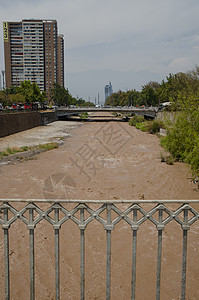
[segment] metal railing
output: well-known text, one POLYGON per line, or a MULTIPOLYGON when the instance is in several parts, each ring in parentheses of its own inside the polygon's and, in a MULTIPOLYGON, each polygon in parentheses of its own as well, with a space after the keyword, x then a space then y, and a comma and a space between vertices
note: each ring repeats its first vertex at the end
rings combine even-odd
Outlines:
POLYGON ((157 232, 157 260, 156 283, 156 300, 160 299, 161 285, 162 240, 162 234, 166 225, 173 221, 181 225, 183 236, 183 240, 181 286, 181 299, 185 300, 186 286, 187 245, 188 231, 193 224, 199 219, 199 212, 194 209, 192 204, 199 204, 199 200, 159 200, 155 201, 151 200, 128 200, 124 201, 118 200, 113 201, 109 200, 105 201, 96 200, 60 200, 28 199, 24 200, 20 199, 0 199, 0 223, 4 232, 5 291, 5 299, 10 300, 10 278, 9 255, 9 228, 16 220, 20 220, 27 225, 29 232, 30 278, 30 299, 35 300, 35 271, 34 238, 35 228, 37 224, 44 220, 50 223, 54 227, 55 241, 55 288, 56 300, 60 300, 60 229, 63 224, 69 220, 73 221, 80 229, 80 299, 85 300, 85 231, 88 224, 94 220, 102 224, 106 233, 106 300, 111 299, 111 233, 114 229, 115 225, 122 221, 126 222, 130 227, 132 231, 132 264, 131 287, 131 299, 136 299, 136 268, 137 246, 137 232, 139 228, 144 222, 149 221, 156 226, 157 232), (178 207, 175 211, 167 208, 170 203, 178 203, 178 207), (153 204, 153 208, 147 211, 142 207, 147 203, 153 204), (13 202, 17 208, 17 203, 25 203, 24 207, 18 210, 13 207, 13 202), (49 207, 43 211, 38 205, 40 203, 46 203, 49 207), (68 210, 65 206, 69 203, 73 203, 73 208, 68 210), (118 204, 123 205, 123 209, 118 208, 118 204), (96 205, 100 206, 96 210, 92 207, 96 205), (79 213, 79 218, 76 214, 79 213))

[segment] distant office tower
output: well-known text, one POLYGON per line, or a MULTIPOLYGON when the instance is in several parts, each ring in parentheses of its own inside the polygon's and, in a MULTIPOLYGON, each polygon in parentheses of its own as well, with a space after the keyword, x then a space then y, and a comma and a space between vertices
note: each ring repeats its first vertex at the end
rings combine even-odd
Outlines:
POLYGON ((105 102, 107 98, 111 95, 112 95, 113 91, 112 86, 110 81, 109 84, 105 86, 105 102))
POLYGON ((29 80, 38 84, 41 91, 46 91, 48 97, 50 96, 50 92, 53 87, 53 83, 56 83, 64 87, 64 44, 63 35, 58 36, 57 29, 57 20, 42 20, 26 19, 19 22, 3 22, 4 35, 5 71, 6 87, 15 86, 19 86, 22 81, 29 80))

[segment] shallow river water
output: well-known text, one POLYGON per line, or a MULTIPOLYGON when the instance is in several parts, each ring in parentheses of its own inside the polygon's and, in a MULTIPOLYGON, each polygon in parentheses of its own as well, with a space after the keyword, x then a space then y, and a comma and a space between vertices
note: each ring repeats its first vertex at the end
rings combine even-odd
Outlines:
MULTIPOLYGON (((47 199, 65 199, 98 200, 102 201, 111 200, 182 200, 199 199, 199 191, 191 179, 191 175, 188 166, 182 163, 177 163, 170 165, 161 162, 160 156, 163 151, 158 137, 138 130, 124 122, 90 122, 70 124, 66 122, 55 122, 50 126, 57 129, 49 131, 48 126, 42 128, 43 135, 42 140, 46 142, 50 140, 58 140, 62 143, 59 148, 38 155, 29 160, 8 164, 0 165, 0 198, 47 199)), ((131 285, 131 270, 132 232, 127 223, 121 220, 112 233, 112 263, 111 300, 130 299, 131 285)), ((97 221, 93 221, 86 231, 86 299, 105 299, 106 236, 103 227, 97 221)), ((136 299, 155 299, 155 283, 157 248, 157 231, 154 225, 147 221, 138 229, 136 299)), ((179 225, 171 221, 165 228, 163 235, 163 249, 161 299, 170 300, 180 300, 180 292, 182 249, 182 231, 179 225)), ((61 299, 79 299, 80 267, 79 255, 80 251, 79 228, 72 222, 68 221, 62 227, 60 233, 61 247, 61 299)), ((52 226, 43 221, 37 225, 35 232, 36 286, 36 299, 55 299, 54 284, 54 234, 52 226)), ((25 300, 29 298, 29 291, 28 230, 21 221, 17 221, 11 225, 10 234, 11 300, 25 300)), ((195 300, 199 299, 198 283, 199 275, 199 226, 197 221, 192 227, 189 235, 187 281, 187 299, 195 300)), ((31 139, 33 144, 38 142, 40 132, 36 129, 14 135, 0 140, 0 149, 6 146, 26 146, 31 139)), ((3 266, 3 230, 0 231, 0 261, 3 266)), ((4 292, 3 268, 0 272, 0 290, 4 292)), ((178 208, 176 204, 168 204, 171 210, 178 208)), ((149 210, 153 207, 149 204, 145 204, 144 209, 149 210)), ((4 293, 0 292, 0 300, 4 298, 4 293)), ((198 211, 199 205, 193 205, 198 211)), ((125 204, 123 208, 129 206, 125 204)))

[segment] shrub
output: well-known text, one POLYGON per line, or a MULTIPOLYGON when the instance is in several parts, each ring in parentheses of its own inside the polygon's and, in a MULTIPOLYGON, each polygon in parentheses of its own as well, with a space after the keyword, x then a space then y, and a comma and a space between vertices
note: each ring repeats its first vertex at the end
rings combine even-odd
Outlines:
POLYGON ((192 172, 194 177, 199 177, 199 136, 197 140, 196 139, 195 145, 193 149, 193 151, 192 151, 187 155, 186 162, 190 164, 192 172))
POLYGON ((135 116, 129 120, 129 125, 134 126, 138 129, 139 129, 145 132, 149 132, 153 134, 158 133, 160 130, 160 128, 165 128, 165 125, 163 121, 156 121, 156 120, 145 122, 143 121, 145 120, 143 116, 135 116))
POLYGON ((129 125, 134 126, 136 126, 137 123, 141 123, 145 121, 143 120, 145 120, 143 116, 136 115, 132 117, 129 121, 129 125))
POLYGON ((18 152, 22 152, 24 150, 20 150, 22 149, 17 147, 13 147, 11 148, 7 148, 5 151, 1 152, 0 153, 0 158, 3 158, 4 156, 8 156, 12 154, 14 154, 18 152))
POLYGON ((173 127, 169 129, 166 137, 161 140, 161 144, 166 150, 170 152, 173 157, 177 160, 189 163, 194 177, 199 177, 199 110, 195 109, 194 111, 185 111, 180 114, 177 119, 173 127))
POLYGON ((39 145, 38 148, 46 150, 51 150, 57 148, 58 148, 58 143, 55 143, 51 142, 53 143, 48 143, 39 145))
POLYGON ((165 155, 161 153, 161 162, 164 162, 169 165, 173 165, 175 161, 175 158, 173 156, 169 155, 165 156, 165 155))
POLYGON ((83 112, 80 116, 80 118, 84 119, 89 117, 89 115, 86 111, 84 114, 83 112))
POLYGON ((152 134, 154 134, 160 132, 160 128, 165 128, 164 122, 162 121, 152 120, 154 121, 148 122, 147 121, 146 127, 147 131, 151 133, 152 134))
POLYGON ((164 141, 164 145, 166 148, 177 160, 184 161, 189 153, 193 150, 195 142, 197 138, 197 133, 193 129, 189 119, 185 114, 181 114, 177 119, 177 120, 174 126, 168 130, 168 133, 164 141))
POLYGON ((136 128, 144 132, 146 132, 147 131, 146 124, 145 122, 141 123, 137 123, 136 125, 136 128))
POLYGON ((28 146, 25 146, 21 148, 23 152, 24 151, 28 151, 29 150, 28 146))
POLYGON ((24 152, 30 150, 41 149, 45 151, 46 150, 51 150, 59 147, 58 143, 46 143, 48 144, 44 144, 32 147, 25 146, 20 148, 18 147, 7 148, 5 151, 1 152, 0 153, 0 159, 1 159, 5 156, 10 156, 8 155, 14 154, 20 152, 24 152))
POLYGON ((12 154, 12 150, 9 148, 7 148, 6 151, 6 152, 9 154, 7 155, 12 154))

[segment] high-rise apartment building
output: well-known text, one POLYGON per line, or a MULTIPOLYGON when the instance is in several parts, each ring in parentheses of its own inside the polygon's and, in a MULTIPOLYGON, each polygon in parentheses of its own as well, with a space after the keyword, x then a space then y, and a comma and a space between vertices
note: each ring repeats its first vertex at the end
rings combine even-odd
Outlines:
POLYGON ((113 91, 111 82, 108 82, 110 83, 106 85, 105 88, 105 101, 111 94, 112 96, 113 91))
POLYGON ((58 36, 57 21, 55 20, 42 20, 26 19, 19 22, 3 22, 4 37, 5 69, 6 88, 12 85, 17 86, 24 80, 29 80, 38 84, 41 91, 46 91, 48 98, 54 83, 64 86, 64 40, 63 35, 58 36))

